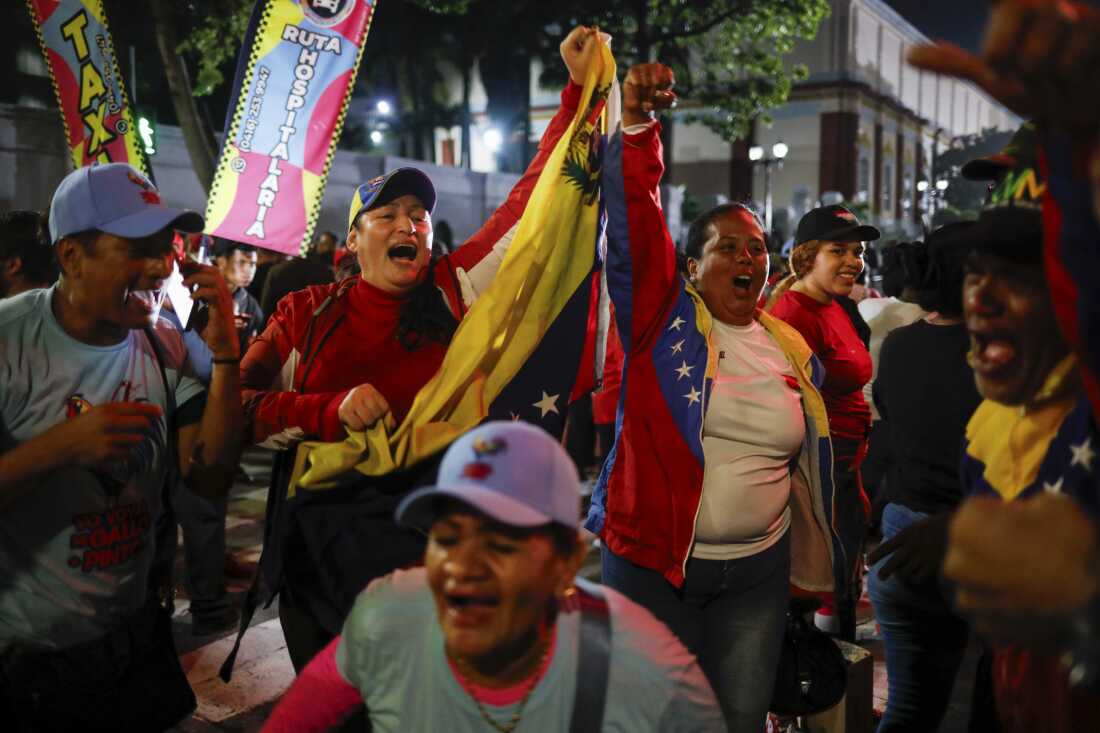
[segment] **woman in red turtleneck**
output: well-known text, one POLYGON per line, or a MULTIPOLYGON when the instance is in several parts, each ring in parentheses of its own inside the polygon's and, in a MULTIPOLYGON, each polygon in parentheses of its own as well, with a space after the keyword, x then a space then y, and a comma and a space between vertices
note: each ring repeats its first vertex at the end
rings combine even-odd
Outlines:
MULTIPOLYGON (((277 306, 264 332, 252 344, 242 362, 242 389, 247 427, 253 441, 269 447, 288 448, 303 439, 340 440, 349 430, 363 430, 389 414, 398 423, 405 417, 418 391, 437 372, 456 326, 478 295, 488 287, 505 255, 519 219, 548 156, 574 116, 588 64, 596 50, 595 29, 575 28, 560 45, 571 81, 561 95, 561 106, 544 134, 535 159, 503 204, 474 236, 452 254, 432 260, 432 215, 437 195, 429 178, 417 169, 400 168, 357 188, 349 214, 347 247, 357 258, 362 275, 332 285, 311 287, 286 296, 277 306)), ((264 578, 272 592, 280 592, 280 616, 293 665, 300 670, 339 630, 322 626, 318 610, 309 604, 317 581, 294 535, 274 551, 281 553, 280 577, 264 578)), ((377 557, 363 558, 372 575, 383 575, 422 556, 423 540, 395 527, 391 507, 371 530, 371 542, 378 545, 377 557)), ((285 485, 271 487, 273 492, 285 492, 285 485)))
MULTIPOLYGON (((827 413, 834 460, 834 523, 842 541, 853 576, 857 578, 861 565, 860 555, 870 506, 863 492, 859 468, 865 452, 872 414, 861 390, 873 375, 871 358, 852 321, 836 298, 849 295, 863 267, 864 241, 879 239, 880 233, 875 227, 861 224, 853 213, 840 206, 832 205, 811 210, 800 220, 796 235, 796 245, 791 254, 792 275, 777 287, 769 311, 798 330, 824 366, 825 372, 821 390, 827 413)), ((836 608, 838 630, 844 638, 855 640, 855 598, 837 599, 836 608)), ((827 602, 824 613, 834 612, 832 604, 827 602)))

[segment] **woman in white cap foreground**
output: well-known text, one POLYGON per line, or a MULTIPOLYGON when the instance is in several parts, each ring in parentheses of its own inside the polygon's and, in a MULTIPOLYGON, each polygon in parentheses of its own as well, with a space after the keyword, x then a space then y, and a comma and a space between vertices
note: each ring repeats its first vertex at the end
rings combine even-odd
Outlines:
POLYGON ((264 731, 329 731, 364 703, 374 731, 599 731, 721 731, 725 728, 716 701, 694 658, 650 613, 618 593, 575 577, 586 553, 578 532, 580 484, 573 464, 559 444, 539 428, 524 423, 489 422, 465 435, 445 453, 436 485, 412 493, 399 507, 397 520, 428 532, 425 567, 396 572, 373 583, 361 594, 340 635, 306 667, 268 720, 264 731))

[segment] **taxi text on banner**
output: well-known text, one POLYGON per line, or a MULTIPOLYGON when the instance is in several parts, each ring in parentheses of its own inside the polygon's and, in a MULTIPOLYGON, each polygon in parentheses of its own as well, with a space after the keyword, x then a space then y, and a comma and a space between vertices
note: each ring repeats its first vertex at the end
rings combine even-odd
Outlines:
POLYGON ((78 168, 97 163, 125 162, 148 175, 152 175, 135 123, 108 28, 106 15, 100 0, 26 0, 41 50, 49 70, 52 84, 62 117, 67 143, 74 165, 78 168))

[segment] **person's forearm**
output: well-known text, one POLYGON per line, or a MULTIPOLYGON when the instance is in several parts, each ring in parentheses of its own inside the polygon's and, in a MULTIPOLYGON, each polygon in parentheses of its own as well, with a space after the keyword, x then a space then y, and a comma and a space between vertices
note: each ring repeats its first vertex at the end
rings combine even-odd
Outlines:
POLYGON ((263 727, 261 733, 320 733, 338 728, 345 721, 363 704, 363 699, 358 689, 346 681, 340 673, 336 661, 336 650, 342 637, 338 636, 309 662, 277 705, 263 727))
POLYGON ((40 479, 62 467, 67 461, 67 452, 55 445, 50 431, 27 441, 0 455, 0 511, 6 509, 9 505, 32 489, 40 479))
POLYGON ((243 433, 243 411, 241 406, 240 373, 236 363, 224 364, 214 364, 206 402, 198 433, 193 445, 192 456, 181 456, 184 478, 191 487, 206 486, 211 481, 218 483, 227 473, 234 474, 240 455, 243 433))

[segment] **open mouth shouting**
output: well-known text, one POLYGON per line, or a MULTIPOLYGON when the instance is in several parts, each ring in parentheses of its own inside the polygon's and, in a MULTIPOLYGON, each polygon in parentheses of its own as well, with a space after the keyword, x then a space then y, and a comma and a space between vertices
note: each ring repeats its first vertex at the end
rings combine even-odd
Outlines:
POLYGON ((970 330, 971 345, 970 354, 970 360, 972 368, 979 376, 989 379, 1008 376, 1016 360, 1018 350, 1015 342, 1010 334, 991 330, 970 330))
POLYGON ((732 285, 733 295, 738 298, 753 298, 757 295, 753 291, 753 278, 751 272, 735 275, 732 281, 732 285))
POLYGON ((477 627, 487 622, 493 615, 500 604, 500 599, 497 595, 468 591, 456 591, 444 593, 445 613, 447 618, 455 627, 462 628, 477 627))
POLYGON ((415 244, 409 243, 399 243, 389 247, 387 251, 387 255, 390 260, 396 262, 414 263, 417 259, 419 252, 418 248, 415 244))

